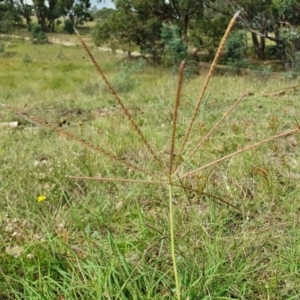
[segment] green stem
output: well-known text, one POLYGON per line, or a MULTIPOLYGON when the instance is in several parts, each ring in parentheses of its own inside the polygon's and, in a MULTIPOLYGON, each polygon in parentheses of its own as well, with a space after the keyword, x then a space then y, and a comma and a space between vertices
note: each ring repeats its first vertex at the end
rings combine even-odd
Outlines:
POLYGON ((174 225, 173 206, 172 189, 172 185, 170 184, 168 185, 169 189, 169 216, 170 232, 171 246, 171 250, 173 266, 175 280, 176 292, 177 300, 180 300, 180 290, 178 276, 176 260, 175 252, 174 233, 174 225))

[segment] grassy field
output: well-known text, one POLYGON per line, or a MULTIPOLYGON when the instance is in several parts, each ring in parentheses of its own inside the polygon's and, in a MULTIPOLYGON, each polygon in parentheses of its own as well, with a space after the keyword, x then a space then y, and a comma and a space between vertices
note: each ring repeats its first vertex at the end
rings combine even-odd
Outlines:
MULTIPOLYGON (((177 78, 167 69, 147 65, 142 61, 127 61, 115 54, 103 53, 92 47, 92 53, 123 100, 130 113, 159 158, 160 164, 151 156, 95 70, 81 47, 67 47, 53 44, 35 45, 8 40, 1 40, 2 50, 0 54, 0 103, 9 104, 77 136, 81 142, 34 123, 3 107, 0 111, 0 122, 20 121, 20 126, 16 129, 0 127, 0 248, 0 299, 175 299, 175 285, 170 247, 168 190, 165 184, 170 156, 174 101, 176 94, 177 78), (68 178, 66 175, 115 178, 106 182, 68 178), (100 146, 123 162, 109 159, 98 150, 90 149, 89 144, 100 146), (143 171, 132 170, 124 161, 135 166, 143 171), (145 183, 127 180, 151 181, 145 183), (128 182, 117 181, 124 177, 128 182)), ((175 249, 182 299, 300 299, 300 218, 299 185, 300 171, 299 136, 295 135, 276 140, 206 168, 179 181, 185 188, 173 187, 173 195, 175 230, 175 249)), ((297 90, 291 89, 279 96, 266 96, 286 87, 297 85, 298 81, 262 73, 254 72, 244 77, 231 74, 215 74, 205 96, 184 152, 176 161, 182 162, 201 138, 208 132, 221 117, 226 116, 223 122, 178 172, 179 177, 208 163, 259 141, 294 128, 299 120, 299 98, 297 90), (226 117, 227 109, 250 87, 253 95, 247 97, 226 117)), ((201 69, 200 75, 184 81, 176 131, 175 153, 178 153, 206 75, 201 69)))

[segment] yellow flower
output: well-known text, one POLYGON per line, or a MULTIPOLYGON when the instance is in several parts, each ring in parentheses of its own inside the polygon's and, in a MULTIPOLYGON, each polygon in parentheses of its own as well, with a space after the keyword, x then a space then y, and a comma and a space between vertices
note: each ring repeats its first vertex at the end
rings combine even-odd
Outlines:
POLYGON ((37 201, 40 202, 42 202, 46 200, 48 198, 45 196, 41 195, 37 197, 37 201))

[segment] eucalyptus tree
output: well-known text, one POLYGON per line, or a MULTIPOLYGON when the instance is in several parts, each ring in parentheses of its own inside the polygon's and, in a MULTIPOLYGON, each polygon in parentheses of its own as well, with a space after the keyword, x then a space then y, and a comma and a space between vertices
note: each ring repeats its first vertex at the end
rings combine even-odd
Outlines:
POLYGON ((21 16, 26 20, 26 24, 29 25, 31 24, 32 20, 31 18, 33 13, 33 9, 32 5, 28 4, 27 3, 27 2, 23 0, 20 0, 16 2, 16 6, 21 16))
POLYGON ((92 13, 90 0, 33 0, 33 7, 39 24, 44 32, 54 32, 55 28, 55 21, 62 17, 68 17, 72 21, 75 26, 88 20, 92 20, 91 11, 92 13))
POLYGON ((117 41, 121 44, 131 45, 132 44, 137 45, 142 53, 149 53, 158 58, 163 52, 164 43, 161 36, 161 32, 164 24, 171 26, 178 26, 182 39, 186 44, 188 41, 188 34, 192 21, 203 16, 204 5, 202 0, 115 0, 116 9, 110 12, 108 17, 99 17, 94 33, 94 39, 96 44, 110 40, 117 41))
POLYGON ((104 10, 102 15, 97 19, 97 24, 94 30, 94 40, 97 45, 108 41, 112 44, 110 45, 119 44, 126 47, 126 50, 130 51, 132 45, 135 45, 139 47, 141 53, 151 54, 157 59, 161 54, 163 49, 160 34, 163 22, 170 20, 170 12, 169 5, 163 0, 154 0, 150 1, 142 0, 120 0, 115 2, 116 8, 115 10, 104 10))
POLYGON ((63 15, 69 17, 73 24, 76 25, 84 23, 82 22, 93 20, 92 13, 93 11, 90 0, 59 0, 62 1, 62 11, 63 15))
POLYGON ((251 33, 254 49, 257 55, 261 60, 265 59, 266 39, 273 41, 276 44, 278 55, 284 67, 288 70, 290 69, 292 61, 295 57, 296 53, 300 50, 299 40, 300 10, 300 0, 223 0, 206 0, 205 2, 207 6, 225 15, 241 9, 240 19, 240 23, 248 29, 251 33))
POLYGON ((273 13, 272 11, 274 6, 272 0, 217 0, 206 0, 206 6, 215 12, 223 14, 224 16, 228 16, 232 15, 236 11, 241 10, 240 19, 240 25, 250 29, 254 49, 258 57, 263 60, 265 57, 265 43, 266 35, 268 32, 269 20, 273 13))
POLYGON ((197 57, 197 52, 201 50, 207 50, 212 56, 219 45, 221 38, 225 32, 228 23, 232 17, 232 13, 228 9, 228 5, 224 5, 224 1, 220 1, 217 6, 210 6, 208 2, 205 0, 204 10, 201 18, 193 19, 190 25, 189 32, 189 41, 190 45, 196 48, 195 57, 197 57), (226 13, 227 9, 229 11, 226 13))
POLYGON ((21 18, 20 14, 13 0, 0 0, 0 32, 6 33, 10 33, 13 29, 13 25, 17 22, 18 23, 22 21, 21 18))
MULTIPOLYGON (((300 50, 300 34, 299 30, 300 20, 300 0, 273 0, 257 1, 243 0, 244 1, 234 1, 243 3, 242 7, 244 11, 242 15, 246 25, 251 32, 254 47, 258 55, 262 59, 264 59, 265 43, 265 39, 268 39, 276 43, 278 55, 282 63, 286 70, 290 70, 291 68, 297 52, 300 50), (252 3, 256 1, 256 6, 252 3), (260 43, 258 42, 258 38, 260 38, 260 43)), ((233 2, 232 0, 228 2, 233 2)))
POLYGON ((177 24, 182 31, 183 39, 186 42, 188 42, 188 32, 190 28, 192 22, 196 20, 201 20, 203 16, 204 10, 204 1, 202 0, 170 0, 169 3, 170 6, 173 19, 177 24))

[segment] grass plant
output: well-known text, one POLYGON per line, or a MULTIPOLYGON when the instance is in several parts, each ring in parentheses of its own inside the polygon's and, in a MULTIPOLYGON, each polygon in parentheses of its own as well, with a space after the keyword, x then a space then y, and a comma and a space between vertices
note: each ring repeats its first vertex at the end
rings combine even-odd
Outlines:
MULTIPOLYGON (((106 74, 111 72, 111 66, 106 63, 103 53, 104 66, 100 68, 96 57, 81 40, 82 44, 100 75, 111 91, 111 98, 93 93, 87 97, 81 90, 82 79, 92 73, 88 64, 76 64, 76 59, 85 62, 79 51, 60 47, 61 53, 75 63, 60 60, 48 65, 37 60, 38 55, 29 54, 32 60, 30 64, 7 62, 6 80, 1 91, 2 107, 14 112, 1 111, 2 121, 10 120, 16 114, 24 118, 20 130, 2 130, 1 162, 3 166, 1 185, 1 224, 3 228, 0 276, 2 297, 9 299, 171 299, 296 299, 299 295, 297 212, 299 205, 297 199, 297 181, 299 156, 296 150, 298 127, 293 118, 298 108, 293 89, 287 96, 285 105, 274 105, 274 99, 266 98, 256 90, 274 89, 274 82, 262 83, 256 82, 251 96, 247 78, 211 77, 219 54, 208 74, 183 84, 184 63, 181 67, 177 82, 167 74, 151 83, 154 70, 145 71, 143 83, 130 95, 124 93, 123 98, 115 91, 106 74), (204 84, 195 107, 192 100, 198 89, 198 79, 204 84), (25 77, 26 84, 19 81, 20 68, 32 71, 25 77), (256 125, 253 121, 253 115, 264 115, 256 125), (234 95, 226 95, 229 88, 234 89, 234 95), (174 107, 170 107, 170 100, 175 97, 174 107), (54 108, 61 119, 51 113, 54 108), (231 122, 227 116, 235 114, 231 122), (39 129, 35 124, 42 125, 45 129, 39 129), (237 105, 245 101, 242 109, 237 105), (63 69, 64 76, 58 76, 63 69)), ((19 47, 15 45, 17 56, 22 58, 28 46, 19 47)), ((31 46, 31 51, 46 53, 50 49, 31 46)), ((220 47, 220 52, 237 15, 231 22, 220 47)))

